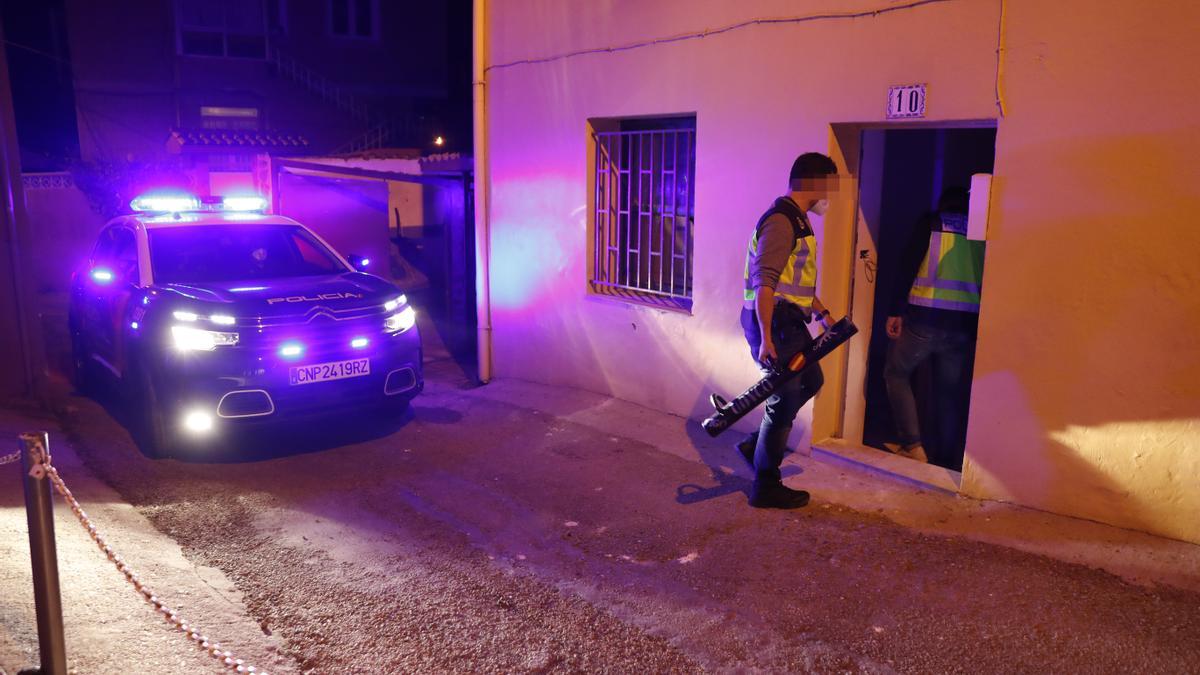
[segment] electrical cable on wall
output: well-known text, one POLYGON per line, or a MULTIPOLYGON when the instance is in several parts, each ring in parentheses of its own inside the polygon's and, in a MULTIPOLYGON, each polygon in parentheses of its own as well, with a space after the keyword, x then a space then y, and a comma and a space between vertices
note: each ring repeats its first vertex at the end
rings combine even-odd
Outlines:
POLYGON ((785 24, 794 24, 825 20, 851 19, 872 17, 934 4, 958 1, 956 0, 915 0, 908 3, 869 10, 846 12, 830 12, 804 16, 755 18, 726 26, 673 36, 650 39, 623 45, 576 50, 552 56, 524 59, 488 66, 485 70, 502 69, 522 65, 538 64, 551 62, 589 54, 610 53, 633 50, 651 46, 698 39, 730 32, 758 25, 785 24))
POLYGON ((996 94, 996 102, 1001 119, 1006 116, 1006 106, 1003 87, 1003 69, 1006 46, 1006 26, 1007 0, 1000 0, 1000 13, 997 43, 997 60, 995 90, 996 94))

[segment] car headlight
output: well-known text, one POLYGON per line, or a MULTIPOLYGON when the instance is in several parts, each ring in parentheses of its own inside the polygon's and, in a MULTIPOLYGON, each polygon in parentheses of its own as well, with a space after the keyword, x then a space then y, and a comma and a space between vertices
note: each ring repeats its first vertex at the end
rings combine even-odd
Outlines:
POLYGON ((407 331, 415 325, 416 321, 416 315, 415 311, 411 306, 407 306, 402 310, 386 318, 384 326, 386 332, 397 333, 407 331))
POLYGON ((385 311, 390 312, 394 310, 399 306, 407 304, 407 297, 403 294, 393 299, 389 300, 384 303, 384 307, 385 311))
POLYGON ((187 326, 175 325, 171 327, 171 334, 175 348, 181 351, 213 351, 217 346, 228 345, 236 345, 238 341, 238 333, 211 331, 187 326))

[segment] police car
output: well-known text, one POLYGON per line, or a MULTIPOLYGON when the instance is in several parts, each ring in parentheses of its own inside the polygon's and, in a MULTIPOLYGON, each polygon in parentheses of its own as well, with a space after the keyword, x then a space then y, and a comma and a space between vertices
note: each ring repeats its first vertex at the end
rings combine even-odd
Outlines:
POLYGON ((370 262, 358 256, 342 257, 312 231, 290 218, 262 213, 266 205, 262 197, 232 197, 202 201, 187 195, 155 195, 132 200, 133 215, 118 217, 103 227, 86 266, 73 276, 69 320, 75 381, 80 390, 104 391, 94 385, 114 377, 139 414, 143 449, 152 456, 166 456, 234 433, 248 425, 301 420, 323 413, 404 406, 423 389, 422 350, 415 311, 404 294, 390 282, 364 271, 370 262))

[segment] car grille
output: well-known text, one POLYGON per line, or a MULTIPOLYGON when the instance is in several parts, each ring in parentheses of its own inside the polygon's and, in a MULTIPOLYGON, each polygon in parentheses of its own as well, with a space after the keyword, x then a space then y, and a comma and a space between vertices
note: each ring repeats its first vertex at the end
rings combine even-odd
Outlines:
POLYGON ((367 320, 374 318, 381 324, 387 313, 381 305, 336 310, 323 306, 314 306, 304 311, 294 314, 264 317, 246 318, 239 320, 239 327, 247 328, 300 327, 323 321, 337 322, 367 320))
POLYGON ((374 341, 385 337, 382 317, 373 317, 367 319, 336 321, 319 319, 300 325, 241 330, 240 346, 252 349, 274 350, 286 342, 295 341, 303 346, 307 361, 324 354, 344 354, 347 358, 354 354, 350 342, 359 336, 374 341))

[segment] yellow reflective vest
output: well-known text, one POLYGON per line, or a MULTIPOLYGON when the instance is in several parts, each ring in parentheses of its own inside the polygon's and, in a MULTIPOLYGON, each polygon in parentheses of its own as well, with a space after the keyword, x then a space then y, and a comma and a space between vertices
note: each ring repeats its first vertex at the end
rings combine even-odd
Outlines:
POLYGON ((975 313, 979 313, 985 242, 966 239, 966 216, 957 214, 942 214, 942 229, 931 231, 929 248, 919 269, 908 298, 910 304, 932 308, 975 313))
POLYGON ((751 263, 758 254, 758 235, 765 220, 778 212, 787 216, 792 223, 795 239, 793 249, 786 264, 781 272, 775 291, 775 296, 807 309, 811 309, 816 294, 817 280, 817 240, 804 214, 794 202, 787 198, 778 198, 772 208, 761 217, 750 239, 744 271, 745 307, 754 308, 755 298, 755 289, 752 284, 751 263))

